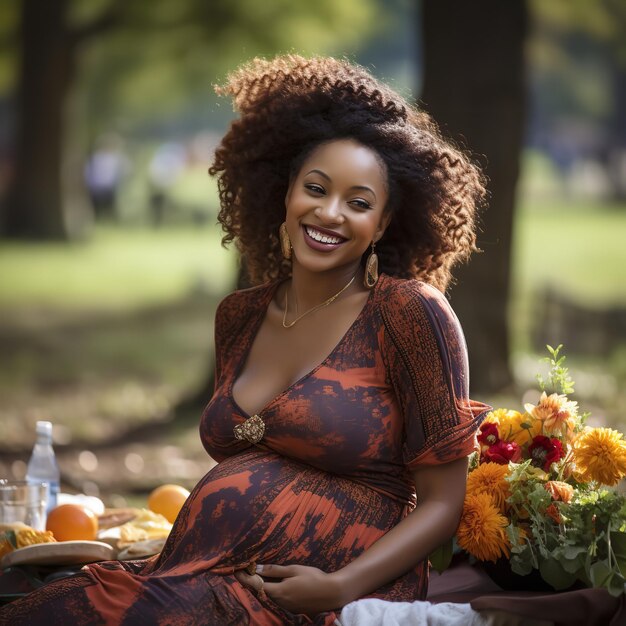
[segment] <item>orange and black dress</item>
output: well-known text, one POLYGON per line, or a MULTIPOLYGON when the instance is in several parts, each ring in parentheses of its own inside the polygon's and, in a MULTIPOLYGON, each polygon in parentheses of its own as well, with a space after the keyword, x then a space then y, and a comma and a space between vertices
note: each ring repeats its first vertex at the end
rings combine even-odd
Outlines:
MULTIPOLYGON (((272 283, 231 294, 220 304, 216 316, 216 389, 201 419, 200 432, 204 447, 219 463, 197 484, 177 519, 161 555, 143 563, 107 562, 86 567, 78 576, 53 583, 8 606, 0 616, 0 624, 192 624, 229 625, 334 624, 335 612, 322 613, 313 620, 284 611, 269 599, 261 600, 237 582, 232 573, 252 563, 303 564, 331 572, 352 561, 410 512, 416 501, 409 470, 422 465, 446 463, 472 452, 475 432, 487 407, 469 400, 466 350, 459 324, 441 292, 423 283, 382 276, 353 325, 323 362, 275 398, 258 413, 266 428, 258 443, 236 438, 233 429, 250 419, 233 399, 232 389, 278 284, 272 283)), ((429 567, 425 560, 409 572, 378 589, 370 596, 398 601, 425 599, 429 567)))

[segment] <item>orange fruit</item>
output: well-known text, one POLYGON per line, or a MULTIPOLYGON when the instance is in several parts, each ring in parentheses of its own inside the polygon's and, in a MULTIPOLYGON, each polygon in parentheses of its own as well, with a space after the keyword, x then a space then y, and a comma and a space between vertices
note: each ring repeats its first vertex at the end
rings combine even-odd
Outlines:
POLYGON ((48 515, 46 525, 46 529, 52 532, 57 541, 84 540, 92 541, 96 539, 98 528, 98 519, 94 512, 90 509, 74 504, 64 504, 53 509, 48 515))
POLYGON ((148 508, 155 513, 161 514, 171 523, 173 523, 190 493, 188 490, 178 485, 166 484, 158 487, 151 492, 148 498, 148 508))

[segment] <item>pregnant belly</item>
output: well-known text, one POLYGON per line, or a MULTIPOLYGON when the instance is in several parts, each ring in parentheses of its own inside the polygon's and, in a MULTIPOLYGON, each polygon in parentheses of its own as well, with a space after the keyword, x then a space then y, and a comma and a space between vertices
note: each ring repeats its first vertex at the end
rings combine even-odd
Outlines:
POLYGON ((178 518, 152 574, 188 573, 198 570, 209 570, 215 573, 228 573, 245 566, 252 561, 283 564, 298 563, 315 566, 328 571, 338 569, 354 558, 396 524, 404 514, 403 506, 363 485, 273 453, 253 449, 224 460, 209 472, 196 486, 178 518))

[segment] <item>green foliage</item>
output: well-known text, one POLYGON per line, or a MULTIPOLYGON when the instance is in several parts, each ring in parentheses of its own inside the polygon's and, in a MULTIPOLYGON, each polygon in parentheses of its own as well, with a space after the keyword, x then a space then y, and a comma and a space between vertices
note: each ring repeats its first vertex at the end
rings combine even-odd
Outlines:
POLYGON ((553 0, 547 3, 540 0, 532 0, 530 4, 532 13, 542 28, 561 34, 573 33, 586 35, 594 39, 617 45, 623 44, 620 39, 626 18, 626 5, 620 0, 597 0, 593 3, 586 0, 553 0))
POLYGON ((87 110, 94 113, 99 125, 121 124, 130 127, 161 119, 166 114, 205 116, 208 125, 207 104, 214 100, 211 85, 241 62, 253 56, 294 50, 301 53, 350 53, 382 23, 375 0, 320 0, 314 3, 293 2, 289 0, 213 0, 182 0, 178 2, 156 0, 149 3, 126 3, 119 9, 116 25, 105 37, 94 38, 86 50, 82 62, 80 92, 87 110))
POLYGON ((0 94, 4 94, 13 89, 16 76, 17 52, 17 32, 19 24, 19 10, 20 0, 3 0, 0 3, 0 94))
POLYGON ((532 536, 538 538, 536 542, 525 541, 517 528, 518 524, 512 523, 508 526, 507 531, 511 544, 511 563, 513 570, 518 573, 527 572, 533 569, 539 569, 541 559, 548 553, 556 541, 556 535, 553 531, 553 523, 543 514, 551 501, 550 494, 544 489, 540 478, 545 474, 541 470, 533 466, 530 459, 522 463, 510 466, 511 471, 507 479, 511 484, 511 494, 508 501, 512 511, 511 518, 516 520, 528 518, 527 523, 532 536))
POLYGON ((602 124, 612 117, 619 116, 617 91, 619 87, 613 78, 626 69, 626 4, 621 0, 552 0, 548 1, 532 0, 529 5, 533 23, 528 47, 533 79, 535 99, 542 111, 542 118, 558 123, 564 116, 585 119, 585 124, 602 124))
POLYGON ((429 560, 432 567, 439 573, 441 573, 449 567, 453 556, 453 541, 450 540, 440 546, 429 555, 429 560))
POLYGON ((547 382, 540 373, 536 377, 541 390, 546 392, 546 387, 549 386, 549 390, 561 394, 569 394, 574 392, 574 382, 569 375, 569 369, 564 366, 566 356, 559 356, 560 351, 564 345, 560 344, 557 348, 547 345, 547 349, 551 356, 542 359, 543 362, 547 362, 550 366, 547 382))
POLYGON ((511 569, 519 575, 527 575, 534 569, 539 571, 543 579, 557 590, 566 589, 579 579, 590 586, 607 588, 612 595, 623 594, 626 580, 626 498, 608 489, 595 490, 579 485, 571 502, 567 504, 560 502, 555 503, 561 516, 561 524, 556 524, 545 512, 552 500, 545 488, 541 472, 530 465, 530 460, 517 465, 511 465, 512 470, 508 478, 512 485, 509 499, 511 524, 506 528, 511 547, 511 569), (520 523, 525 529, 523 534, 519 529, 520 523))

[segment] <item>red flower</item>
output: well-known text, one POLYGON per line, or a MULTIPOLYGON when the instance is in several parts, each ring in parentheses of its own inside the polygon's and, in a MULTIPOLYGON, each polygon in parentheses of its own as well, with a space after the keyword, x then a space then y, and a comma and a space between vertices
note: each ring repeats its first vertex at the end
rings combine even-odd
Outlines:
POLYGON ((483 423, 480 428, 480 433, 477 437, 477 439, 481 444, 481 449, 483 450, 499 442, 500 440, 497 425, 493 423, 483 423))
POLYGON ((542 435, 536 435, 533 439, 528 449, 533 465, 539 467, 548 472, 552 463, 557 462, 565 456, 565 452, 561 443, 557 438, 552 438, 542 435))
POLYGON ((508 461, 517 462, 521 459, 521 450, 519 445, 514 442, 508 442, 500 441, 483 451, 483 455, 481 460, 484 462, 492 462, 500 464, 507 464, 510 462, 508 461))

